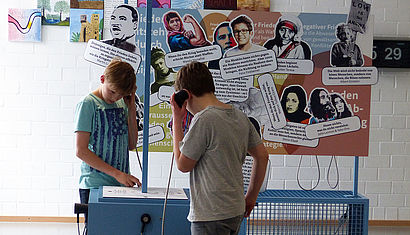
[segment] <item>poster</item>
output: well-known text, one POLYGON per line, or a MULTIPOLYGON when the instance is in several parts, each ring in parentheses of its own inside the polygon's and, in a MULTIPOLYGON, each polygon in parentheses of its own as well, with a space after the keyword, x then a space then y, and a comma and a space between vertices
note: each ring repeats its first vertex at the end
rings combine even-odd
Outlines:
POLYGON ((8 40, 11 41, 36 42, 41 42, 41 14, 40 9, 8 9, 8 40))
POLYGON ((240 10, 245 10, 262 11, 269 11, 270 9, 270 1, 268 0, 237 0, 237 9, 240 10))
MULTIPOLYGON (((99 42, 97 38, 91 38, 87 45, 84 55, 85 60, 86 60, 104 67, 107 66, 114 57, 118 57, 123 60, 131 64, 137 72, 140 64, 140 50, 136 43, 136 35, 139 29, 138 27, 139 23, 139 17, 138 10, 133 6, 126 4, 121 4, 116 6, 110 11, 111 15, 107 16, 110 18, 108 26, 109 36, 99 42)), ((100 27, 102 27, 104 21, 100 18, 99 23, 100 27)), ((72 9, 75 10, 85 10, 83 9, 72 9)))
POLYGON ((67 0, 37 0, 37 7, 41 9, 42 17, 42 24, 45 25, 49 25, 68 26, 69 24, 70 2, 67 0))
POLYGON ((104 1, 102 0, 70 0, 70 8, 81 9, 98 9, 103 10, 104 8, 104 1))
POLYGON ((78 9, 72 8, 70 11, 70 42, 87 42, 91 39, 100 40, 102 39, 103 25, 103 10, 93 9, 78 9))
MULTIPOLYGON (((151 127, 162 128, 161 138, 150 142, 150 152, 172 152, 172 137, 168 125, 172 115, 168 101, 173 92, 172 84, 175 80, 175 75, 181 66, 193 60, 207 63, 213 75, 216 87, 216 96, 222 101, 238 108, 255 121, 262 136, 265 146, 270 154, 307 155, 368 156, 371 84, 377 83, 377 70, 371 66, 371 56, 373 35, 371 21, 369 21, 365 32, 349 31, 347 26, 348 14, 287 13, 246 11, 153 9, 152 22, 150 104, 149 122, 151 127), (342 59, 338 61, 332 60, 332 55, 339 55, 342 59), (180 39, 186 43, 177 43, 175 38, 180 39)), ((136 36, 136 44, 141 49, 142 63, 137 74, 138 95, 143 99, 144 87, 145 24, 140 24, 136 36)), ((140 18, 144 22, 144 10, 139 10, 140 18)))
MULTIPOLYGON (((171 4, 171 0, 152 0, 152 8, 170 8, 171 4)), ((147 5, 147 0, 137 0, 137 7, 146 7, 147 5)))

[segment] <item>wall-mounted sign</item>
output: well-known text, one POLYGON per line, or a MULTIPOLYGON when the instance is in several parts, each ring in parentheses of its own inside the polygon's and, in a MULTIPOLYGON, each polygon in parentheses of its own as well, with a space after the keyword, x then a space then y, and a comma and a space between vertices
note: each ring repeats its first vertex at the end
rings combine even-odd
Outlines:
MULTIPOLYGON (((281 155, 368 156, 371 85, 377 83, 377 69, 371 66, 371 61, 373 34, 373 16, 367 23, 367 30, 354 31, 348 23, 348 14, 289 13, 239 10, 240 11, 154 8, 152 12, 152 34, 150 47, 145 45, 145 14, 143 9, 138 9, 140 19, 135 41, 141 52, 141 65, 137 75, 138 96, 145 95, 144 58, 146 47, 151 49, 150 105, 149 114, 144 114, 144 118, 149 117, 150 126, 157 126, 158 131, 150 131, 150 139, 159 141, 150 142, 149 152, 172 152, 172 136, 169 125, 172 114, 168 101, 174 90, 175 77, 181 66, 193 60, 204 62, 211 70, 215 86, 215 94, 218 99, 239 109, 244 112, 261 135, 264 145, 269 153, 281 155), (173 21, 178 22, 174 27, 173 21)), ((190 119, 184 120, 184 126, 189 125, 190 119)))
POLYGON ((373 66, 377 67, 394 68, 410 68, 410 41, 388 40, 373 40, 373 51, 372 56, 373 62, 373 66))

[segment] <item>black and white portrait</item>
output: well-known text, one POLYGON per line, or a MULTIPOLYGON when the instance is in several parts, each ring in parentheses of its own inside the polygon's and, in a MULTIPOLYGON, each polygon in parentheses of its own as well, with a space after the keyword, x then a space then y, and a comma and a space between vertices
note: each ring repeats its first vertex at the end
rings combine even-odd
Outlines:
POLYGON ((356 43, 356 38, 357 32, 352 30, 350 26, 346 23, 342 23, 337 25, 336 32, 336 36, 340 42, 333 43, 331 50, 331 56, 330 65, 337 67, 358 67, 362 66, 364 61, 363 56, 359 47, 356 43))
POLYGON ((138 11, 133 7, 129 5, 118 5, 113 11, 110 17, 110 33, 112 38, 107 40, 101 41, 107 44, 117 47, 136 54, 140 54, 140 51, 136 44, 136 34, 138 27, 138 11))

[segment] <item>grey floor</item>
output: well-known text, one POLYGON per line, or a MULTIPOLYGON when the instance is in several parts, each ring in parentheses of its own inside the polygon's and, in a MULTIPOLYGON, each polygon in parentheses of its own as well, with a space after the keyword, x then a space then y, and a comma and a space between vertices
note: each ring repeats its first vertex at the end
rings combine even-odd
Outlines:
MULTIPOLYGON (((0 235, 78 235, 77 225, 69 223, 0 223, 0 235)), ((369 235, 410 235, 410 227, 369 227, 369 235)), ((80 229, 82 233, 82 223, 80 229)))

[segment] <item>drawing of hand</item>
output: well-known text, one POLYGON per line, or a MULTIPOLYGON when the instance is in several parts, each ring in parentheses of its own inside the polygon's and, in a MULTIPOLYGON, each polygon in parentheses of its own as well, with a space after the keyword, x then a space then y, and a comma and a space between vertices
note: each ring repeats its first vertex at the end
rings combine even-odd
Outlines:
POLYGON ((189 39, 193 38, 194 37, 194 33, 190 30, 189 31, 185 31, 184 34, 185 37, 189 39))

